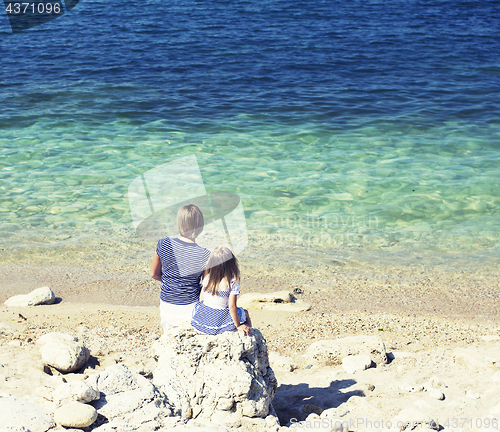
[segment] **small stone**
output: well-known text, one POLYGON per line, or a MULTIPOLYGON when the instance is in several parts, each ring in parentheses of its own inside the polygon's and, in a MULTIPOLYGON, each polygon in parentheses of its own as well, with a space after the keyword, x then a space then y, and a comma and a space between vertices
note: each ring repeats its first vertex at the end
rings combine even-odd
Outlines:
POLYGON ((64 405, 57 409, 54 414, 54 420, 59 424, 66 427, 84 428, 89 426, 94 423, 97 418, 98 414, 95 408, 91 406, 77 402, 71 402, 64 405))

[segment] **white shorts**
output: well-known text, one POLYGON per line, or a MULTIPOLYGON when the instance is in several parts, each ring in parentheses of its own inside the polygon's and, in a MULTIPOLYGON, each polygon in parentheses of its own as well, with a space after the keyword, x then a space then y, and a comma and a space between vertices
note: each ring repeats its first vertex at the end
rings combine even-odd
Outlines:
POLYGON ((168 303, 160 300, 160 313, 161 323, 164 332, 173 327, 177 327, 180 323, 184 322, 188 322, 190 323, 196 303, 185 305, 177 305, 168 303))

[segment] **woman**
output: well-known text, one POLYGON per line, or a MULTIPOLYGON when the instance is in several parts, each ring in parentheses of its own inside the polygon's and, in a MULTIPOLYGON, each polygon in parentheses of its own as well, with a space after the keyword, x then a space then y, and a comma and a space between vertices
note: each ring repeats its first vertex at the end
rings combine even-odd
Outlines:
POLYGON ((203 230, 204 224, 203 214, 197 206, 190 204, 181 208, 178 213, 177 220, 180 236, 179 238, 171 238, 167 237, 159 240, 154 258, 151 267, 151 278, 162 282, 160 300, 160 313, 162 326, 164 331, 179 325, 182 321, 190 321, 194 307, 199 298, 201 287, 201 277, 206 265, 211 251, 196 244, 196 239, 203 230))

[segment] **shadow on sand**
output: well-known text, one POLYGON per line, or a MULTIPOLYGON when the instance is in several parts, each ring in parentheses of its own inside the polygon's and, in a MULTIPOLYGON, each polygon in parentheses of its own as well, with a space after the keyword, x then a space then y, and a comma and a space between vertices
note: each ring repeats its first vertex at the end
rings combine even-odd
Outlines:
POLYGON ((357 384, 356 380, 349 379, 347 380, 337 380, 331 381, 327 387, 310 387, 308 383, 292 384, 283 384, 278 387, 277 392, 273 401, 273 405, 281 425, 289 423, 292 418, 301 421, 305 420, 309 414, 314 412, 319 414, 324 410, 330 408, 336 408, 341 404, 345 402, 352 396, 365 396, 364 391, 357 389, 343 391, 357 384))

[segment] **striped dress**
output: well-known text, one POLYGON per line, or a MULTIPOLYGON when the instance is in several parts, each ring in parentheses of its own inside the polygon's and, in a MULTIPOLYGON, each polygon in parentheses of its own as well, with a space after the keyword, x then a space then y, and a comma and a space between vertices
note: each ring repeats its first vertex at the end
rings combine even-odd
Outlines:
POLYGON ((191 319, 194 307, 198 301, 201 288, 200 282, 202 273, 205 269, 210 253, 210 251, 194 243, 185 242, 179 239, 169 237, 159 240, 156 252, 161 261, 162 271, 162 280, 160 300, 160 310, 161 324, 164 332, 171 328, 191 319))
MULTIPOLYGON (((228 303, 230 295, 240 295, 239 283, 233 279, 230 286, 223 282, 224 286, 219 286, 219 290, 217 295, 212 295, 207 292, 203 293, 203 301, 196 304, 191 322, 191 324, 198 332, 212 335, 219 334, 225 331, 237 330, 229 310, 228 303)), ((240 323, 244 323, 246 319, 244 308, 238 307, 237 310, 240 323)))

